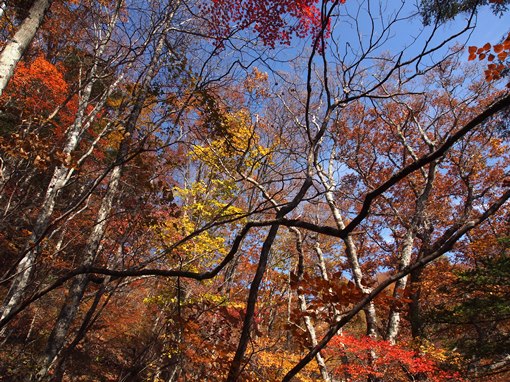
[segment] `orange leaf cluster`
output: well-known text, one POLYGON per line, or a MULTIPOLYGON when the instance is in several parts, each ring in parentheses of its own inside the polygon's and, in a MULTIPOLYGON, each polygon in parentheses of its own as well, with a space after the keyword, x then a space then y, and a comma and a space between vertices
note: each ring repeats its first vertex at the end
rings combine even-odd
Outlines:
MULTIPOLYGON (((504 62, 510 55, 510 32, 503 42, 493 46, 489 43, 487 43, 482 47, 470 46, 468 49, 469 55, 468 60, 472 61, 477 58, 481 61, 485 59, 490 62, 485 71, 485 79, 489 82, 498 80, 502 77, 503 71, 509 67, 509 63, 504 62), (497 59, 498 63, 493 62, 497 59)), ((510 88, 510 81, 506 86, 510 88)))
POLYGON ((63 73, 54 65, 48 61, 42 56, 38 56, 33 62, 29 63, 22 62, 18 66, 15 74, 8 90, 8 94, 15 97, 24 104, 24 109, 30 111, 35 115, 43 115, 52 111, 65 100, 68 92, 68 85, 64 79, 63 73))

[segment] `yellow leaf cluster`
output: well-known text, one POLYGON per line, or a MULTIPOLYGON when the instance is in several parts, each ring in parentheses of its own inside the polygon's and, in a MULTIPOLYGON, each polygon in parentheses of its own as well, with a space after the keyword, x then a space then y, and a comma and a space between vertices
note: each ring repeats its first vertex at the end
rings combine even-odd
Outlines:
POLYGON ((260 160, 268 155, 270 150, 260 144, 260 136, 255 132, 254 127, 251 122, 251 116, 247 110, 243 109, 233 113, 229 113, 225 115, 226 130, 225 134, 212 141, 207 145, 196 145, 189 155, 195 160, 200 161, 208 166, 212 171, 221 173, 227 170, 231 171, 235 169, 256 169, 259 165, 260 160))
POLYGON ((433 343, 423 338, 420 342, 418 350, 420 354, 425 355, 436 363, 440 364, 443 363, 447 364, 460 366, 462 362, 460 355, 461 354, 438 347, 433 343))
MULTIPOLYGON (((282 378, 287 372, 291 370, 300 359, 299 355, 283 351, 275 351, 263 350, 257 354, 257 366, 264 370, 265 378, 259 380, 262 381, 267 381, 269 377, 275 378, 269 380, 277 380, 282 378)), ((319 375, 319 371, 316 363, 314 362, 308 364, 299 375, 299 379, 295 381, 306 382, 312 382, 317 380, 315 376, 319 375)))

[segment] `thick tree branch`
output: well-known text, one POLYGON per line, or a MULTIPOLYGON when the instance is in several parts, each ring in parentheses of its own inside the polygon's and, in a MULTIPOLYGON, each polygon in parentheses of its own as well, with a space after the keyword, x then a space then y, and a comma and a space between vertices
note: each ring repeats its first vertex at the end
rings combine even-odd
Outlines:
POLYGON ((449 138, 440 146, 434 151, 422 157, 418 160, 403 168, 378 187, 367 194, 365 198, 361 209, 358 214, 345 228, 346 233, 352 232, 368 215, 373 201, 394 185, 410 174, 445 155, 448 150, 456 143, 462 139, 468 133, 494 115, 510 106, 510 94, 506 94, 505 96, 488 107, 481 113, 475 117, 463 127, 449 138))
POLYGON ((459 239, 468 232, 479 225, 495 213, 506 202, 510 199, 510 190, 504 193, 488 210, 476 219, 468 221, 441 243, 436 243, 433 247, 437 249, 419 260, 403 269, 382 282, 376 287, 358 303, 336 323, 331 327, 321 341, 288 372, 281 381, 288 382, 302 370, 329 342, 343 326, 344 326, 370 302, 382 292, 390 285, 414 271, 423 267, 452 249, 459 239))

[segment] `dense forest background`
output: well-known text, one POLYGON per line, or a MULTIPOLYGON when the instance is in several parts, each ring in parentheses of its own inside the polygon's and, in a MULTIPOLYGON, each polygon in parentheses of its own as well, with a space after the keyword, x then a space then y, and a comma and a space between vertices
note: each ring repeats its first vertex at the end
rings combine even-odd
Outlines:
POLYGON ((478 45, 470 42, 485 27, 477 24, 480 11, 490 15, 495 24, 508 17, 508 0, 410 1, 342 0, 5 0, 0 7, 0 381, 464 381, 508 381, 510 377, 510 149, 510 31, 504 28, 478 45))

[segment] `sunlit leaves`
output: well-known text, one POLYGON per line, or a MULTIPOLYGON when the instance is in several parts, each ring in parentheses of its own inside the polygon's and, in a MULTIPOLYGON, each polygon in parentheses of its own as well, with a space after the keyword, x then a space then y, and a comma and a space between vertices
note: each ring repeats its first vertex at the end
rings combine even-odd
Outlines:
MULTIPOLYGON (((203 6, 203 12, 209 15, 210 24, 213 34, 220 44, 232 33, 239 30, 252 29, 256 32, 263 43, 274 48, 277 43, 289 44, 293 36, 304 37, 309 35, 316 36, 322 28, 321 14, 317 0, 287 0, 283 1, 265 0, 236 0, 232 1, 214 0, 211 3, 203 6), (297 21, 288 23, 287 17, 297 21)), ((345 0, 339 1, 344 4, 345 0)))
POLYGON ((421 374, 425 376, 428 381, 440 382, 445 380, 454 381, 463 381, 459 374, 445 372, 440 369, 437 362, 439 357, 430 357, 430 349, 428 354, 421 354, 414 350, 398 345, 391 345, 388 341, 376 340, 368 336, 360 337, 345 334, 334 336, 325 353, 339 360, 334 372, 340 377, 348 375, 358 381, 370 377, 382 378, 386 381, 398 381, 421 374), (348 363, 341 364, 342 354, 349 359, 348 363), (374 361, 370 361, 371 352, 375 357, 374 361))
POLYGON ((11 83, 7 90, 7 94, 3 97, 13 97, 12 101, 15 105, 23 106, 23 112, 29 115, 39 117, 46 117, 64 101, 68 94, 68 85, 64 79, 64 74, 62 69, 50 63, 42 56, 38 56, 31 62, 27 63, 23 62, 19 64, 11 83))
MULTIPOLYGON (((489 43, 487 43, 482 47, 478 48, 475 46, 470 46, 468 49, 469 55, 468 60, 474 60, 477 58, 481 61, 487 59, 489 62, 485 71, 485 77, 486 81, 490 82, 498 80, 502 78, 508 69, 509 63, 506 61, 510 54, 510 32, 503 41, 493 46, 489 43)), ((510 81, 506 86, 510 88, 510 81)))

